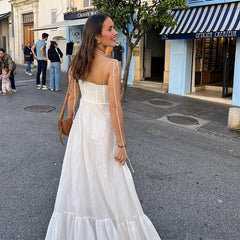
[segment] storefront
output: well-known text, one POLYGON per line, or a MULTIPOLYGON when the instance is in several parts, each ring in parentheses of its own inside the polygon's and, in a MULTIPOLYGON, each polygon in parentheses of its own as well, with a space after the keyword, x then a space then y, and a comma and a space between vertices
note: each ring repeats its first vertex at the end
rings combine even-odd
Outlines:
POLYGON ((194 48, 195 46, 194 57, 195 63, 193 66, 193 70, 195 74, 192 79, 195 87, 195 92, 197 88, 199 91, 207 89, 215 91, 221 92, 223 98, 226 98, 232 95, 233 85, 234 67, 236 47, 236 37, 232 38, 216 38, 198 39, 194 40, 194 48))
POLYGON ((170 61, 169 84, 169 93, 183 95, 204 96, 207 92, 209 99, 206 100, 221 98, 225 100, 219 101, 236 105, 240 105, 240 78, 239 73, 240 63, 238 59, 240 58, 239 52, 240 38, 240 3, 236 2, 234 3, 222 4, 190 8, 186 10, 176 11, 174 16, 178 23, 175 29, 164 27, 159 37, 163 40, 170 40, 170 61))

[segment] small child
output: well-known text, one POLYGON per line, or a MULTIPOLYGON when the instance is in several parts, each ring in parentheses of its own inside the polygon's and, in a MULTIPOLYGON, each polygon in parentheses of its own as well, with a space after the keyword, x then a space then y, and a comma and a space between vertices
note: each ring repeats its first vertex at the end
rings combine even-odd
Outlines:
POLYGON ((11 90, 9 77, 8 73, 8 69, 7 68, 3 68, 2 71, 2 73, 0 77, 2 80, 2 89, 3 95, 6 95, 6 90, 10 93, 8 94, 12 94, 12 90, 11 90))

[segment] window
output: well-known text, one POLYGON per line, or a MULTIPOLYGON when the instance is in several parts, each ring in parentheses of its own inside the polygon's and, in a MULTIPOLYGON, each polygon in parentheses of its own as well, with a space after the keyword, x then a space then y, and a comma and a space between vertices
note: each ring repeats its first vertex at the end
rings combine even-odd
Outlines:
POLYGON ((33 23, 33 13, 28 13, 30 14, 23 14, 23 23, 33 23))
POLYGON ((83 2, 83 6, 84 8, 89 7, 93 5, 93 0, 84 0, 83 2))
POLYGON ((75 7, 74 6, 74 1, 71 1, 71 8, 75 7))
POLYGON ((56 9, 52 9, 51 12, 51 22, 52 24, 56 23, 57 17, 57 10, 56 9))

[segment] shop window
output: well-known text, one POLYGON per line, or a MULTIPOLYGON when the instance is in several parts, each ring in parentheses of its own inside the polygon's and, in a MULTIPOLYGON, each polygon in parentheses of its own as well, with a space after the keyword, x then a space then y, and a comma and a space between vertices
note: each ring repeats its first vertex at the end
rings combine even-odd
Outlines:
POLYGON ((83 6, 84 8, 89 7, 93 5, 93 0, 84 0, 83 2, 83 6))

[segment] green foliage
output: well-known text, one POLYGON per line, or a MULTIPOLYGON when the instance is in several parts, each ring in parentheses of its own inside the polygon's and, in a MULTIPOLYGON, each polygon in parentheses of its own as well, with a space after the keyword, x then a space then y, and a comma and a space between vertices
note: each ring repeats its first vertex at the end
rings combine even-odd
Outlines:
POLYGON ((93 3, 99 13, 104 13, 111 17, 117 28, 122 30, 122 31, 126 36, 129 43, 134 47, 139 41, 144 34, 153 28, 158 28, 162 26, 174 27, 176 23, 173 18, 173 12, 176 8, 180 9, 187 8, 186 4, 186 0, 151 0, 152 4, 148 3, 151 1, 131 0, 126 1, 122 0, 93 0, 93 3), (127 26, 129 23, 133 28, 130 32, 127 26), (132 39, 133 35, 136 40, 133 44, 132 39))
POLYGON ((96 8, 99 13, 103 13, 111 17, 116 27, 121 30, 127 39, 128 45, 128 53, 124 72, 122 89, 121 96, 122 102, 124 101, 126 92, 129 71, 133 48, 138 44, 143 35, 149 31, 153 28, 159 28, 163 26, 174 27, 176 23, 173 18, 173 12, 176 8, 180 9, 187 8, 186 4, 186 0, 148 0, 143 1, 139 0, 93 0, 93 4, 96 8), (129 29, 128 25, 132 25, 129 29))

